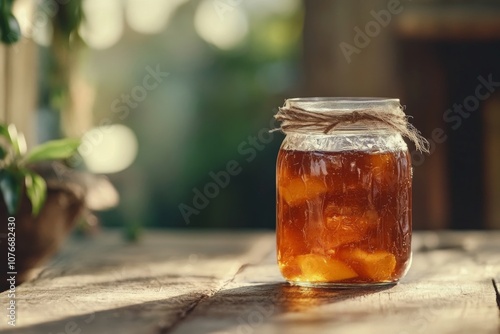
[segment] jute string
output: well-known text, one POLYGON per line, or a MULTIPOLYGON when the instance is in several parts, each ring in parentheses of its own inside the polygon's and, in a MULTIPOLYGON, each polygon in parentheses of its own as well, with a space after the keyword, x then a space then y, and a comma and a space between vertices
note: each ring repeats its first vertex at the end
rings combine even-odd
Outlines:
POLYGON ((414 143, 418 151, 423 152, 429 152, 429 143, 412 124, 408 122, 408 117, 403 111, 401 107, 393 108, 356 110, 343 112, 319 111, 310 111, 296 107, 280 107, 278 113, 273 117, 281 123, 280 127, 271 131, 276 131, 280 130, 285 133, 298 130, 315 131, 323 132, 325 134, 331 134, 339 125, 354 124, 368 126, 378 126, 383 125, 396 131, 414 143))

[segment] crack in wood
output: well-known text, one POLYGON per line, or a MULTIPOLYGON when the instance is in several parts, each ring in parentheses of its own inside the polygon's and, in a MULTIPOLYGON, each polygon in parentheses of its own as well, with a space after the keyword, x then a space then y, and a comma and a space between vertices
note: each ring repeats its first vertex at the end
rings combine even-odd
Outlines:
POLYGON ((177 319, 169 326, 161 327, 159 330, 159 334, 166 334, 172 331, 181 324, 183 320, 187 318, 195 309, 197 306, 205 300, 213 296, 224 289, 228 284, 232 282, 235 278, 248 264, 242 264, 234 274, 229 278, 223 282, 220 286, 209 293, 203 295, 199 298, 190 304, 182 311, 180 313, 177 319))
POLYGON ((160 326, 158 334, 166 334, 177 326, 195 309, 197 305, 210 296, 210 294, 206 294, 201 296, 201 297, 189 304, 187 308, 181 311, 178 317, 173 323, 168 326, 160 326))
POLYGON ((500 311, 500 295, 495 279, 492 278, 492 282, 496 295, 496 302, 499 309, 500 311))
MULTIPOLYGON (((205 294, 196 300, 180 313, 178 318, 169 326, 161 327, 159 330, 159 334, 166 334, 173 331, 176 328, 181 325, 184 319, 186 319, 196 308, 199 305, 206 299, 208 299, 214 296, 220 292, 224 290, 224 288, 234 281, 237 276, 245 270, 248 266, 255 265, 252 260, 248 262, 241 264, 231 277, 225 280, 218 288, 214 289, 211 293, 205 294)), ((274 252, 274 250, 264 252, 264 255, 259 256, 256 263, 260 263, 264 259, 270 254, 274 252)))

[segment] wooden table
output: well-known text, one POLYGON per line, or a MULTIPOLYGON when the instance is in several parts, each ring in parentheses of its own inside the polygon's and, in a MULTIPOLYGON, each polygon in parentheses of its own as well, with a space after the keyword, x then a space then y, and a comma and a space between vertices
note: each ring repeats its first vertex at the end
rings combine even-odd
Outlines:
MULTIPOLYGON (((93 239, 72 239, 62 253, 32 281, 16 288, 17 327, 8 326, 6 316, 0 317, 0 333, 62 334, 95 333, 220 333, 250 334, 255 333, 454 333, 500 333, 500 316, 491 279, 500 279, 500 232, 469 232, 415 233, 413 266, 402 283, 391 288, 352 290, 314 289, 291 286, 283 282, 276 265, 273 233, 265 232, 234 233, 230 232, 181 232, 149 231, 139 244, 126 244, 118 233, 106 232, 93 239)), ((0 294, 1 310, 6 314, 7 292, 0 294)))

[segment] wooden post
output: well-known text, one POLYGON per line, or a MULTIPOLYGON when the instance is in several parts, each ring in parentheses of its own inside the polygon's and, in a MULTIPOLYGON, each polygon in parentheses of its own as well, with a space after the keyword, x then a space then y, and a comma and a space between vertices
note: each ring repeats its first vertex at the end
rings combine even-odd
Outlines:
POLYGON ((35 127, 36 123, 36 116, 35 112, 37 101, 37 74, 38 70, 37 61, 37 45, 30 39, 22 38, 20 42, 11 46, 2 46, 4 75, 2 85, 2 89, 4 96, 4 111, 2 117, 2 122, 15 124, 19 131, 23 132, 27 140, 28 147, 32 146, 36 141, 35 127))
POLYGON ((489 99, 484 108, 484 123, 485 129, 484 141, 486 176, 486 197, 487 201, 486 206, 486 227, 496 229, 500 228, 500 200, 500 175, 498 172, 500 169, 500 157, 498 153, 500 149, 500 133, 498 130, 500 127, 500 94, 497 94, 489 99))
POLYGON ((379 96, 388 97, 399 96, 400 90, 395 65, 395 46, 394 37, 390 26, 385 27, 377 23, 372 13, 374 11, 387 10, 387 2, 378 0, 361 2, 348 0, 338 0, 336 1, 304 1, 305 9, 304 36, 304 93, 310 96, 379 96), (363 41, 359 41, 359 29, 364 35, 367 27, 378 26, 378 32, 371 37, 367 35, 363 41))

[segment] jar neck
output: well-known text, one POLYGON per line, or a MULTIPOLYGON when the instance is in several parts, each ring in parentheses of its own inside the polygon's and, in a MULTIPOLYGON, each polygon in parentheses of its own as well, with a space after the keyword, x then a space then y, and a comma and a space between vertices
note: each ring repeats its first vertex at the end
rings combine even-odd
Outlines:
POLYGON ((297 133, 293 132, 287 134, 282 144, 281 148, 285 150, 308 151, 324 151, 328 152, 351 151, 381 152, 400 151, 407 151, 407 144, 399 133, 392 131, 381 131, 377 132, 335 132, 327 135, 323 134, 297 133))
POLYGON ((366 134, 371 135, 399 135, 399 132, 385 125, 380 124, 374 124, 369 126, 361 124, 340 124, 333 130, 326 134, 322 131, 318 129, 304 129, 288 130, 286 134, 309 135, 327 136, 352 135, 362 135, 366 134))

